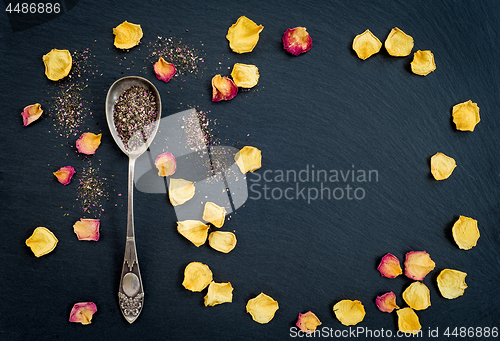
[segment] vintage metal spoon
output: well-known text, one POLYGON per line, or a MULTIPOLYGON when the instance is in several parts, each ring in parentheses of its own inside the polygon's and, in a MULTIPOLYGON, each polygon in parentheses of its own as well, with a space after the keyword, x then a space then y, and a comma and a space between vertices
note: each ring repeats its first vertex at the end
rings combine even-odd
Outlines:
POLYGON ((128 187, 128 204, 127 231, 125 252, 118 294, 120 308, 125 319, 130 323, 134 322, 137 318, 142 310, 144 299, 144 293, 140 271, 137 257, 134 227, 133 204, 134 180, 134 171, 136 159, 147 150, 155 136, 160 122, 161 114, 161 101, 159 93, 153 84, 144 78, 133 76, 122 78, 113 83, 108 92, 106 100, 106 116, 108 125, 112 136, 119 147, 129 158, 128 187), (133 86, 139 86, 151 92, 155 99, 157 115, 153 122, 143 129, 139 130, 124 144, 115 125, 114 116, 114 106, 116 101, 124 91, 133 86), (148 133, 143 135, 142 130, 148 133))

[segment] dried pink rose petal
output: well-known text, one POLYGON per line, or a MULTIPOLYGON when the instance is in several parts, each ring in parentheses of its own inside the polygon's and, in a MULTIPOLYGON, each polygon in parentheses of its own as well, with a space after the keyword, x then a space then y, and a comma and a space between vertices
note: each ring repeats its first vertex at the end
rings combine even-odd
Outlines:
POLYGON ((96 305, 92 302, 82 302, 74 304, 74 305, 71 311, 69 321, 72 322, 76 322, 80 323, 84 325, 90 324, 92 319, 93 314, 97 311, 96 305))
POLYGON ((386 293, 381 296, 377 296, 376 300, 376 304, 379 310, 383 312, 387 312, 390 313, 395 309, 399 309, 399 308, 396 304, 396 296, 392 291, 387 293, 386 293))
POLYGON ((100 223, 100 219, 87 219, 81 218, 80 221, 75 222, 73 226, 75 234, 77 234, 78 239, 81 240, 94 241, 98 241, 100 236, 99 231, 100 223))
POLYGON ((100 144, 102 134, 98 134, 98 135, 91 133, 87 132, 82 134, 80 138, 76 141, 76 145, 77 149, 79 152, 84 154, 91 155, 95 153, 100 144))
POLYGON ((384 277, 390 278, 394 278, 403 273, 400 264, 399 259, 395 256, 389 253, 387 253, 382 259, 377 269, 381 274, 384 277))
POLYGON ((68 185, 71 181, 72 177, 76 172, 72 166, 67 166, 61 168, 57 171, 53 173, 57 178, 60 183, 64 185, 68 185))
POLYGON ((299 313, 298 319, 296 323, 296 326, 306 333, 313 333, 316 329, 321 323, 319 319, 312 311, 309 311, 303 314, 299 313))
POLYGON ((405 264, 405 275, 410 278, 416 280, 420 281, 424 279, 427 274, 434 269, 435 265, 434 261, 429 257, 431 256, 424 251, 414 251, 406 253, 405 264))
POLYGON ((174 174, 176 170, 176 160, 173 154, 169 152, 166 152, 159 155, 158 156, 155 160, 155 166, 157 167, 159 176, 170 176, 174 174))
POLYGON ((312 46, 312 40, 310 36, 305 27, 298 27, 291 29, 287 29, 282 38, 283 44, 283 48, 290 53, 296 56, 302 53, 304 53, 310 50, 312 46))
POLYGON ((212 88, 213 92, 212 97, 212 101, 217 102, 223 100, 229 100, 233 98, 237 95, 238 88, 232 80, 227 77, 223 77, 219 74, 212 77, 212 88))
POLYGON ((32 105, 26 106, 21 114, 23 118, 23 125, 26 126, 37 120, 42 115, 43 111, 40 104, 38 103, 32 105))
POLYGON ((156 75, 157 79, 167 82, 173 77, 176 72, 176 69, 174 64, 166 62, 161 56, 158 61, 154 65, 154 71, 156 75))

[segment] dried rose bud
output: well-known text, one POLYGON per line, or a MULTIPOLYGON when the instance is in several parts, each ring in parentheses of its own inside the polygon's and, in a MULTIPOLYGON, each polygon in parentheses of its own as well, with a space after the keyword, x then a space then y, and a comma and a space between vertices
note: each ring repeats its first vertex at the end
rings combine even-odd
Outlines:
POLYGON ((94 241, 98 241, 100 236, 99 231, 100 223, 100 219, 84 219, 82 218, 73 225, 74 231, 77 236, 79 240, 94 241))
POLYGON ((282 38, 283 44, 283 48, 290 53, 296 56, 302 53, 304 53, 310 50, 312 46, 312 40, 310 36, 305 27, 298 27, 291 29, 287 29, 282 38))
POLYGON ((219 74, 212 78, 212 102, 218 102, 222 100, 230 100, 236 96, 238 91, 238 87, 236 85, 232 80, 227 77, 223 77, 219 74))
POLYGON ((98 135, 91 133, 87 132, 82 134, 80 138, 76 141, 76 145, 77 149, 79 152, 84 154, 91 155, 95 153, 101 142, 101 138, 102 134, 98 134, 98 135))
POLYGON ((400 264, 399 259, 395 256, 389 253, 387 253, 382 259, 377 269, 381 274, 381 276, 389 278, 394 278, 403 273, 400 264))
POLYGON ((157 167, 159 176, 170 176, 174 174, 176 170, 176 160, 173 154, 169 152, 166 152, 159 155, 158 156, 155 160, 155 166, 157 167))
POLYGON ((376 300, 376 304, 379 310, 383 312, 391 313, 394 309, 399 309, 399 308, 396 303, 396 296, 393 291, 386 293, 381 296, 377 296, 376 300))
POLYGON ((94 313, 98 310, 96 306, 93 302, 83 302, 79 303, 75 303, 71 311, 69 321, 74 322, 80 323, 84 325, 90 324, 94 313))
POLYGON ((26 106, 21 114, 23 118, 23 125, 26 126, 39 119, 43 112, 39 103, 37 103, 32 105, 26 106))
POLYGON ((174 64, 166 62, 161 56, 158 61, 154 65, 154 71, 156 75, 157 79, 167 82, 173 77, 176 72, 176 69, 174 64))
POLYGON ((424 251, 414 251, 406 253, 405 264, 405 275, 410 278, 416 280, 420 281, 424 279, 427 274, 435 268, 435 264, 430 257, 431 256, 424 251))
POLYGON ((321 323, 319 319, 313 312, 309 311, 303 314, 299 313, 298 319, 296 323, 296 326, 303 331, 307 333, 313 333, 316 329, 321 323))
POLYGON ((61 184, 66 185, 67 185, 71 182, 72 176, 76 173, 73 167, 71 166, 67 166, 61 168, 57 171, 53 173, 61 184))

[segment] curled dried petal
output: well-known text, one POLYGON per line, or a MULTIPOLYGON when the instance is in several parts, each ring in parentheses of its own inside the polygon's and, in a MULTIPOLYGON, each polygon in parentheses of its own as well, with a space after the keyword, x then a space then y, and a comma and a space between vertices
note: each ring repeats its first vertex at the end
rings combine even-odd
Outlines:
POLYGON ((269 296, 263 293, 261 293, 253 299, 248 300, 246 307, 246 311, 251 315, 253 320, 259 323, 264 324, 270 322, 279 308, 278 302, 269 296))
POLYGON ((176 170, 176 160, 173 154, 169 152, 166 152, 159 155, 158 156, 155 160, 155 165, 158 170, 158 175, 161 176, 165 177, 166 176, 170 176, 174 174, 176 170))
POLYGON ((158 61, 154 65, 154 71, 156 75, 157 79, 167 82, 173 77, 176 72, 176 69, 174 64, 166 62, 161 56, 158 61))
POLYGON ((198 262, 190 262, 186 267, 184 273, 184 279, 182 285, 187 289, 194 292, 199 292, 206 288, 212 281, 213 276, 211 271, 209 267, 205 264, 198 262))
POLYGON ((468 286, 465 282, 465 278, 467 275, 467 273, 456 270, 448 269, 443 269, 437 278, 437 284, 442 296, 448 299, 453 299, 463 295, 465 290, 468 286))
POLYGON ((389 253, 387 253, 382 259, 377 269, 381 274, 381 276, 389 278, 394 278, 403 273, 402 272, 402 271, 400 263, 398 258, 395 256, 389 253))
POLYGON ((258 84, 259 76, 258 68, 254 65, 245 64, 239 63, 235 63, 232 70, 231 75, 236 86, 244 88, 251 88, 258 84))
POLYGON ((189 200, 194 196, 195 192, 195 187, 193 182, 187 180, 181 179, 170 179, 169 188, 169 199, 173 206, 181 205, 182 204, 189 200))
POLYGON ((36 257, 40 257, 44 255, 49 253, 54 250, 58 242, 58 240, 52 232, 48 229, 44 227, 37 227, 34 231, 32 235, 26 240, 26 245, 29 247, 36 257))
POLYGON ((401 30, 396 27, 391 30, 384 44, 387 51, 391 56, 395 56, 399 57, 404 56, 408 56, 411 52, 413 48, 414 44, 413 38, 405 33, 401 30))
POLYGON ((431 157, 431 172, 436 180, 443 180, 448 178, 456 167, 456 162, 453 158, 449 157, 442 153, 439 152, 431 157))
POLYGON ((302 53, 304 53, 310 50, 312 46, 312 40, 310 36, 305 27, 298 27, 291 29, 287 29, 282 38, 283 44, 283 48, 290 53, 296 56, 302 53))
POLYGON ((304 314, 299 313, 298 319, 296 323, 296 326, 303 331, 307 333, 313 333, 316 329, 318 326, 322 324, 319 319, 312 311, 309 311, 304 314))
POLYGON ((94 313, 98 310, 96 306, 93 302, 83 302, 79 303, 75 303, 70 313, 69 322, 75 322, 80 323, 86 325, 90 324, 94 313))
POLYGON ((227 77, 223 77, 219 74, 212 77, 212 101, 217 102, 224 100, 230 100, 236 96, 238 91, 238 87, 236 85, 232 80, 227 77))
POLYGON ((82 134, 80 138, 76 141, 76 145, 77 149, 79 152, 84 154, 89 155, 95 154, 95 152, 100 145, 101 141, 102 134, 98 134, 98 135, 91 133, 87 132, 82 134))
POLYGON ((259 33, 265 28, 261 25, 257 25, 255 22, 244 16, 238 18, 236 23, 231 26, 228 30, 226 37, 229 43, 231 50, 237 53, 242 53, 251 52, 256 45, 259 39, 259 33))
POLYGON ((43 112, 39 103, 37 103, 32 105, 26 106, 21 114, 23 118, 23 125, 26 126, 39 119, 43 112))
POLYGON ((204 302, 205 306, 213 306, 224 303, 232 302, 232 294, 233 288, 230 282, 226 283, 216 283, 212 281, 208 288, 207 294, 204 298, 204 302))
POLYGON ((414 310, 408 307, 397 310, 398 320, 398 328, 401 332, 414 334, 418 334, 421 329, 421 325, 418 317, 414 310))
POLYGON ((70 183, 73 176, 76 172, 72 166, 67 166, 61 168, 57 171, 53 173, 61 184, 66 185, 70 183))
POLYGON ((477 226, 477 220, 464 216, 460 216, 453 226, 452 229, 453 238, 460 249, 468 250, 475 246, 480 236, 479 230, 477 226))
POLYGON ((115 36, 114 42, 114 46, 120 49, 129 49, 139 44, 140 41, 143 36, 143 32, 141 26, 137 24, 130 23, 126 21, 112 29, 115 36))
POLYGON ((79 240, 94 241, 98 241, 100 236, 99 232, 100 224, 100 219, 88 219, 80 218, 80 221, 75 222, 73 226, 74 232, 77 236, 79 240))
POLYGON ((414 251, 406 253, 405 264, 405 275, 409 278, 420 281, 424 279, 427 274, 435 268, 435 264, 430 257, 431 256, 424 251, 414 251))
POLYGON ((245 146, 238 152, 236 154, 234 158, 241 172, 244 174, 248 172, 253 172, 261 167, 261 151, 257 148, 249 146, 245 146))
POLYGON ((430 298, 430 292, 426 285, 420 282, 416 281, 406 288, 402 296, 405 301, 412 309, 417 310, 422 310, 426 309, 431 305, 430 298))
POLYGON ((191 242, 198 247, 204 244, 207 238, 208 233, 209 225, 206 225, 200 221, 196 220, 184 220, 186 221, 181 221, 176 224, 178 224, 177 228, 178 232, 191 242))
POLYGON ((70 53, 68 50, 64 50, 52 49, 51 51, 42 57, 45 67, 45 73, 48 79, 55 81, 62 79, 68 75, 72 67, 72 58, 70 53))
POLYGON ((223 226, 225 220, 226 210, 224 207, 221 207, 216 204, 212 202, 207 202, 205 205, 202 219, 213 224, 215 226, 219 228, 223 226))
POLYGON ((474 131, 475 126, 480 122, 479 109, 478 105, 470 100, 469 101, 455 105, 452 110, 453 121, 456 125, 456 129, 463 131, 474 131))
POLYGON ((338 320, 344 325, 348 326, 355 325, 363 320, 365 315, 365 310, 363 305, 360 301, 356 300, 352 301, 353 300, 342 300, 334 305, 333 310, 338 320))
POLYGON ((436 66, 434 61, 434 57, 431 51, 422 51, 418 50, 414 55, 414 59, 411 63, 411 69, 414 74, 425 76, 436 69, 436 66))
POLYGON ((395 309, 399 309, 399 308, 396 303, 396 296, 393 291, 386 293, 381 296, 377 296, 376 300, 376 304, 379 310, 383 312, 387 312, 390 313, 395 309))
POLYGON ((380 41, 371 31, 367 29, 366 31, 358 35, 354 38, 352 47, 355 52, 359 58, 364 60, 368 58, 374 54, 379 52, 382 45, 380 41))
POLYGON ((209 240, 209 245, 214 249, 220 252, 227 253, 233 250, 237 242, 235 235, 231 232, 215 231, 211 232, 208 238, 209 240))

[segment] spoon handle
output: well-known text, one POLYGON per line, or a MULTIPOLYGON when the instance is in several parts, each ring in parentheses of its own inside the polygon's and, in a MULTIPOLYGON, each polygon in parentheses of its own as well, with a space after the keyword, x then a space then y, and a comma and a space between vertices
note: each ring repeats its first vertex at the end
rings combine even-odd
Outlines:
POLYGON ((144 298, 144 294, 137 256, 134 229, 133 204, 135 158, 130 156, 129 161, 128 188, 128 203, 127 232, 126 245, 118 295, 120 308, 122 313, 126 320, 130 323, 134 322, 137 318, 142 310, 144 298))

